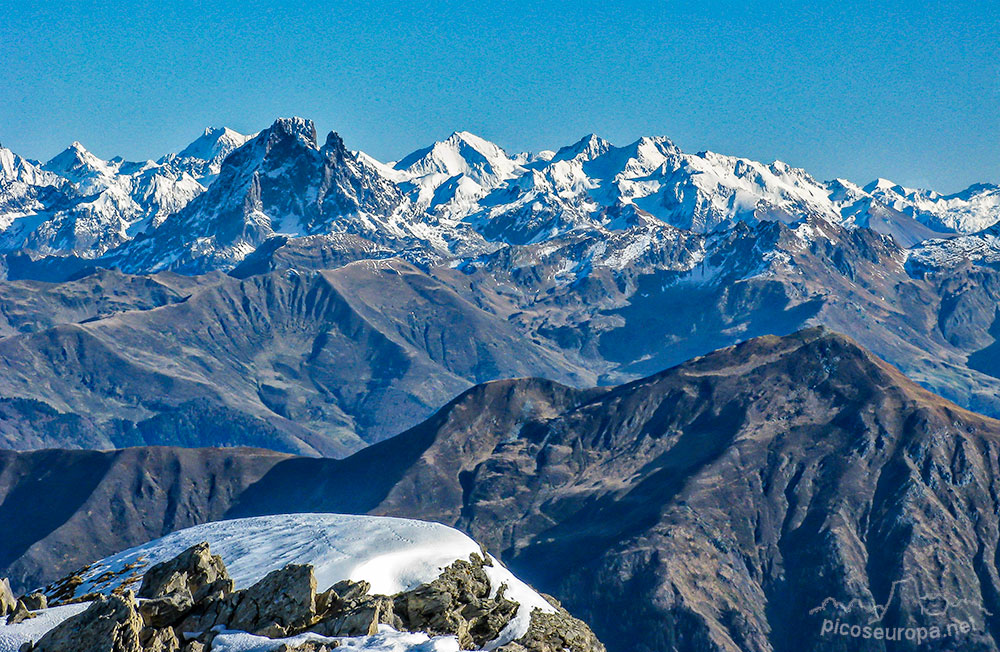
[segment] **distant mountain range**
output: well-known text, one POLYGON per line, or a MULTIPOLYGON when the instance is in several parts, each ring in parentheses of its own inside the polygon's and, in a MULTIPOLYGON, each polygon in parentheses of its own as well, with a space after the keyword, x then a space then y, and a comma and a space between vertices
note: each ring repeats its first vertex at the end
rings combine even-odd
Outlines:
POLYGON ((882 180, 861 187, 842 180, 823 183, 778 161, 769 165, 712 153, 685 154, 665 138, 645 138, 621 148, 592 135, 557 151, 510 155, 495 145, 463 131, 388 165, 351 149, 333 132, 320 145, 312 122, 292 117, 250 136, 212 128, 180 153, 151 162, 102 161, 76 144, 43 165, 0 150, 0 311, 0 446, 17 449, 59 446, 102 448, 142 444, 263 446, 301 454, 343 456, 413 425, 475 382, 532 375, 580 387, 626 382, 760 334, 787 334, 818 323, 845 332, 927 388, 977 412, 1000 416, 1000 247, 995 224, 1000 217, 1000 187, 979 184, 953 196, 910 190, 882 180))
POLYGON ((1000 220, 1000 187, 980 183, 953 195, 906 188, 881 178, 862 187, 840 178, 826 183, 779 161, 769 164, 708 152, 686 154, 666 138, 644 138, 620 148, 592 134, 559 150, 509 155, 497 145, 463 131, 392 163, 384 164, 363 153, 348 151, 338 134, 331 133, 321 147, 310 120, 282 119, 255 135, 243 135, 226 128, 211 128, 180 153, 145 162, 102 161, 76 142, 44 165, 0 148, 0 251, 97 259, 131 272, 229 270, 271 236, 349 233, 438 256, 490 251, 500 244, 537 243, 573 233, 605 234, 644 224, 708 233, 731 227, 734 222, 796 221, 807 215, 852 228, 869 227, 908 246, 929 238, 979 232, 1000 220))
POLYGON ((538 378, 489 382, 469 389, 420 425, 343 460, 317 459, 242 449, 133 448, 121 451, 0 451, 0 521, 8 527, 0 542, 0 570, 22 591, 62 576, 87 561, 194 524, 228 517, 321 512, 406 516, 452 525, 481 541, 520 577, 555 596, 590 625, 612 652, 673 650, 682 652, 862 649, 862 641, 823 633, 823 618, 868 626, 875 610, 881 627, 934 627, 961 620, 971 629, 943 635, 932 645, 901 644, 892 650, 997 650, 1000 637, 1000 579, 997 575, 1000 422, 966 411, 917 387, 893 368, 840 335, 816 328, 783 337, 760 337, 622 386, 581 390, 538 378))

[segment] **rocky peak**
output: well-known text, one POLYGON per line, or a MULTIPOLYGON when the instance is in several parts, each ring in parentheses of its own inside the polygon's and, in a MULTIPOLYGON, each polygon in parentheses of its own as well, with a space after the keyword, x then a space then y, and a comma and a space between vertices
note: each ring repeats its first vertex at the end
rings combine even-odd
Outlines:
POLYGON ((313 121, 299 117, 279 118, 264 132, 267 136, 269 146, 287 139, 294 139, 302 145, 311 149, 317 149, 317 133, 313 121))

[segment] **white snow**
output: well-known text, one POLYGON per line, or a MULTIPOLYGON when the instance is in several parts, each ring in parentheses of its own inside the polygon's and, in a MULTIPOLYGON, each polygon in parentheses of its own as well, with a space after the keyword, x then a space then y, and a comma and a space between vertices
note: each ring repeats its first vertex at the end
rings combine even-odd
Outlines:
POLYGON ((460 649, 456 636, 446 636, 430 637, 422 633, 398 632, 387 626, 381 625, 377 634, 369 636, 347 637, 325 637, 313 634, 307 634, 279 639, 271 639, 240 632, 223 632, 213 639, 212 652, 270 652, 279 648, 282 644, 297 645, 309 640, 315 640, 323 642, 338 642, 338 650, 349 651, 384 652, 456 652, 460 649))
MULTIPOLYGON (((314 567, 319 591, 324 591, 340 580, 369 581, 373 593, 389 595, 408 590, 435 579, 446 566, 459 559, 468 559, 471 553, 482 554, 480 546, 462 532, 437 523, 398 518, 328 514, 290 514, 213 522, 178 531, 156 540, 111 556, 95 563, 82 576, 84 581, 76 590, 76 596, 91 592, 109 593, 131 577, 139 577, 146 567, 171 559, 198 542, 209 541, 212 552, 222 557, 237 588, 246 588, 270 572, 291 564, 310 564, 314 567)), ((518 613, 501 635, 498 645, 520 638, 527 630, 533 608, 553 613, 554 607, 492 557, 494 566, 486 568, 494 595, 502 584, 506 584, 505 596, 519 603, 518 613)))
POLYGON ((68 605, 54 607, 35 612, 37 616, 17 624, 9 625, 4 624, 4 619, 0 618, 0 652, 17 652, 21 646, 28 641, 35 642, 47 632, 61 623, 65 620, 86 610, 90 603, 85 602, 68 605))
POLYGON ((905 187, 881 178, 863 187, 840 178, 824 183, 780 160, 769 164, 711 152, 685 153, 664 137, 642 138, 621 148, 592 134, 560 150, 510 156, 500 146, 463 130, 392 163, 382 163, 361 151, 344 164, 343 177, 370 184, 361 194, 380 199, 384 209, 326 216, 300 224, 298 217, 305 205, 315 205, 327 174, 309 120, 281 119, 271 127, 295 136, 308 155, 292 154, 260 171, 260 156, 245 154, 244 166, 193 220, 170 227, 171 219, 217 181, 223 159, 241 148, 252 147, 263 156, 267 140, 221 127, 208 129, 180 153, 167 155, 155 162, 103 161, 76 142, 42 166, 0 147, 0 252, 26 249, 33 253, 97 257, 151 229, 167 226, 162 237, 111 262, 128 271, 163 269, 170 262, 190 259, 192 242, 214 232, 229 208, 241 206, 255 175, 289 189, 288 200, 273 216, 267 206, 243 216, 263 235, 252 242, 234 244, 210 238, 201 250, 207 267, 235 265, 269 233, 286 233, 297 237, 347 231, 425 258, 480 255, 504 243, 535 243, 580 233, 599 239, 631 227, 614 216, 635 208, 654 221, 636 236, 645 239, 615 263, 628 264, 649 247, 646 239, 659 223, 705 235, 742 221, 779 220, 794 224, 805 217, 820 219, 852 229, 865 227, 892 234, 904 247, 953 233, 966 234, 981 231, 1000 220, 1000 186, 980 184, 951 195, 905 187))

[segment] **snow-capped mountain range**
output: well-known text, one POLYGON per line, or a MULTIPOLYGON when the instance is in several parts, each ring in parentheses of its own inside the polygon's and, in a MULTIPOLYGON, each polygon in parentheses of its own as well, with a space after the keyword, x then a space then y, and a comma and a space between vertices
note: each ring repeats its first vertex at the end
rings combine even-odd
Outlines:
POLYGON ((271 236, 353 235, 396 251, 414 251, 416 257, 474 258, 502 246, 537 243, 574 233, 598 235, 603 241, 630 229, 653 241, 676 229, 702 234, 723 230, 738 222, 780 221, 793 224, 808 216, 850 228, 866 227, 894 237, 905 248, 930 239, 980 232, 1000 220, 1000 187, 981 183, 953 195, 905 188, 881 178, 863 187, 840 178, 826 183, 780 161, 769 164, 710 152, 685 153, 667 138, 644 138, 619 148, 593 134, 555 151, 509 155, 501 147, 467 132, 457 132, 396 162, 383 163, 364 153, 349 151, 335 132, 320 146, 311 120, 282 118, 258 134, 244 135, 225 128, 210 128, 181 152, 146 162, 104 161, 76 143, 43 165, 0 147, 0 251, 97 259, 129 271, 231 269, 271 236))

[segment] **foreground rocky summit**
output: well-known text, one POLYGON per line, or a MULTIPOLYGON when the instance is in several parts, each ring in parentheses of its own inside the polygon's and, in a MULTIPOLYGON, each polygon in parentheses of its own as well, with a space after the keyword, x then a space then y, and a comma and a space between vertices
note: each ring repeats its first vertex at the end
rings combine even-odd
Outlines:
MULTIPOLYGON (((206 652, 232 649, 238 640, 253 640, 256 649, 315 652, 356 644, 351 638, 364 637, 364 649, 381 650, 375 637, 395 639, 392 650, 406 650, 404 632, 416 633, 419 649, 454 650, 492 649, 507 652, 604 652, 604 647, 585 624, 569 615, 553 598, 543 598, 510 577, 511 584, 498 580, 505 575, 487 553, 472 553, 441 568, 434 566, 435 579, 421 583, 416 579, 426 576, 437 557, 427 544, 454 551, 455 536, 441 538, 438 530, 404 524, 388 523, 389 531, 401 534, 408 541, 390 554, 408 557, 403 566, 392 569, 394 559, 376 556, 357 565, 354 572, 385 584, 387 572, 414 586, 388 595, 375 593, 369 580, 341 579, 325 590, 317 591, 317 575, 312 564, 289 563, 269 572, 246 588, 238 588, 221 556, 212 554, 209 542, 199 542, 170 559, 148 566, 146 560, 171 548, 146 547, 131 563, 98 562, 47 587, 45 592, 21 598, 0 633, 0 650, 27 652, 206 652), (74 605, 86 606, 51 627, 17 629, 49 608, 64 608, 74 605), (29 632, 40 636, 15 647, 3 644, 29 632), (98 590, 79 593, 81 587, 98 590), (418 531, 432 536, 413 536, 418 531)), ((310 527, 301 519, 286 519, 278 525, 321 538, 334 552, 317 558, 321 579, 330 580, 330 565, 344 562, 335 555, 353 545, 336 536, 364 538, 372 532, 364 519, 337 521, 326 515, 313 515, 319 526, 310 527), (360 525, 351 532, 337 525, 360 525)), ((259 563, 275 564, 273 557, 296 557, 298 550, 269 551, 267 560, 258 550, 247 548, 233 562, 245 572, 249 561, 257 573, 259 563)), ((252 534, 274 531, 275 520, 248 519, 234 526, 252 534)), ((223 539, 222 547, 231 558, 247 539, 223 539)))

